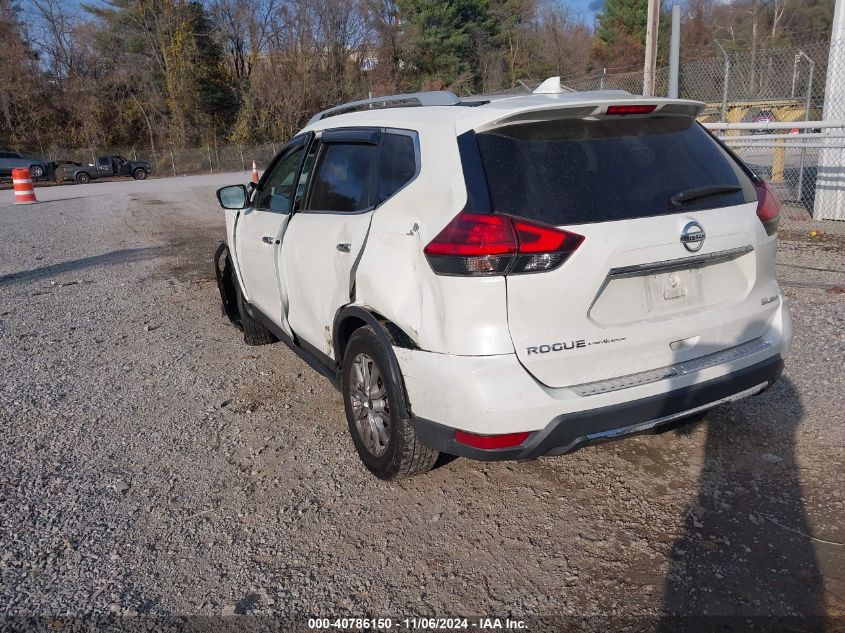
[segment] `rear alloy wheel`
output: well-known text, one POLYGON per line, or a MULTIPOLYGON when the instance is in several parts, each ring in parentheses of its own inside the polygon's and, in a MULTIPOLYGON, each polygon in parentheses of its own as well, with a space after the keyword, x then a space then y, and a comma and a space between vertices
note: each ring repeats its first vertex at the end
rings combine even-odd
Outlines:
POLYGON ((45 171, 43 166, 39 165, 32 165, 29 169, 30 174, 32 178, 40 178, 44 176, 45 171))
POLYGON ((138 168, 133 171, 133 178, 136 180, 145 180, 147 176, 147 172, 143 169, 142 168, 138 168))
POLYGON ((390 414, 390 406, 385 385, 377 365, 370 356, 360 352, 355 358, 352 365, 352 382, 350 391, 353 413, 358 434, 367 450, 375 457, 381 457, 386 451, 389 444, 390 414))
POLYGON ((370 325, 358 329, 352 334, 344 354, 342 373, 342 390, 349 429, 360 459, 371 472, 381 479, 392 480, 426 472, 434 466, 439 454, 421 443, 416 436, 408 409, 401 375, 391 349, 370 325))
POLYGON ((81 172, 75 175, 75 180, 77 184, 86 184, 90 182, 90 175, 85 172, 81 172))

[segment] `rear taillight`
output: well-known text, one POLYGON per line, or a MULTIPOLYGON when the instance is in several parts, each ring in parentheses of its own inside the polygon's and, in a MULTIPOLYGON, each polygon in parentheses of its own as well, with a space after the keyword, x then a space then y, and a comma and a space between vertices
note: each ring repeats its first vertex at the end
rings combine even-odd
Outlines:
POLYGON ((453 275, 483 275, 512 274, 547 271, 559 266, 576 250, 583 240, 583 236, 552 227, 501 214, 476 213, 464 211, 457 216, 425 247, 424 253, 436 274, 453 275))
POLYGON ((756 190, 758 198, 757 211, 757 215, 764 227, 768 235, 772 235, 776 233, 779 221, 781 203, 779 198, 773 187, 765 181, 761 181, 756 186, 756 190))
POLYGON ((462 444, 476 448, 488 450, 495 449, 509 448, 521 445, 530 433, 524 432, 496 435, 481 435, 460 431, 455 431, 454 436, 455 440, 462 444))
POLYGON ((652 113, 657 107, 656 105, 649 105, 640 104, 636 105, 612 105, 607 107, 606 114, 609 115, 619 115, 642 114, 652 113))

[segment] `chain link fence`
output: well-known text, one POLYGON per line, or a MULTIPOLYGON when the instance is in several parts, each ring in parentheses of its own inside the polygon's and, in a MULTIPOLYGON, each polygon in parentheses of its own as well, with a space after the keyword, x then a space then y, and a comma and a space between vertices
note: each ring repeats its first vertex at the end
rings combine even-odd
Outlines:
MULTIPOLYGON (((798 48, 768 48, 762 45, 755 51, 744 50, 730 51, 716 45, 682 61, 679 74, 679 97, 702 101, 708 104, 707 115, 715 120, 728 120, 728 116, 750 121, 754 116, 773 107, 782 108, 781 114, 788 117, 803 116, 807 110, 811 118, 819 114, 824 101, 827 65, 829 56, 829 43, 825 41, 798 48), (743 109, 730 113, 727 105, 735 108, 744 103, 743 109)), ((610 68, 588 74, 564 77, 562 83, 576 91, 620 89, 636 94, 642 94, 643 71, 613 72, 610 68)), ((669 67, 657 67, 655 81, 655 95, 667 95, 669 87, 669 67)), ((541 81, 524 81, 527 86, 536 87, 541 81)))
POLYGON ((49 162, 69 161, 86 165, 95 163, 98 156, 118 155, 131 160, 149 161, 155 176, 175 176, 191 174, 250 171, 254 160, 260 171, 266 167, 281 147, 283 143, 266 143, 253 145, 225 145, 185 148, 153 150, 133 148, 95 147, 82 149, 54 147, 44 151, 42 155, 43 159, 49 162))
POLYGON ((793 145, 781 148, 756 145, 752 142, 728 142, 729 146, 760 176, 774 185, 788 215, 793 219, 805 219, 813 214, 816 196, 816 184, 821 147, 798 148, 793 145))

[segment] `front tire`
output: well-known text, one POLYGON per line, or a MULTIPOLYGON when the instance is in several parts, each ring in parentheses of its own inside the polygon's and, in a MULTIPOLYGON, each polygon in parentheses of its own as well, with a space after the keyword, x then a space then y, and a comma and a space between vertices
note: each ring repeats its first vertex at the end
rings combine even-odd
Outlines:
POLYGON ((237 282, 231 260, 229 250, 226 243, 221 243, 214 255, 215 273, 221 300, 222 313, 230 323, 242 330, 242 327, 236 286, 237 282))
POLYGON ((145 180, 147 177, 147 173, 144 169, 140 168, 138 168, 134 170, 132 175, 135 180, 145 180))
POLYGON ((358 329, 352 334, 344 354, 342 374, 342 389, 349 430, 360 459, 369 470, 380 479, 393 480, 430 471, 439 456, 438 451, 426 447, 417 438, 411 422, 401 375, 397 370, 391 371, 392 351, 369 325, 358 329))
POLYGON ((29 169, 30 174, 32 179, 38 179, 43 177, 45 173, 44 167, 40 165, 32 165, 29 169))
POLYGON ((81 172, 75 175, 75 182, 78 184, 85 184, 89 183, 91 178, 89 174, 85 172, 81 172))

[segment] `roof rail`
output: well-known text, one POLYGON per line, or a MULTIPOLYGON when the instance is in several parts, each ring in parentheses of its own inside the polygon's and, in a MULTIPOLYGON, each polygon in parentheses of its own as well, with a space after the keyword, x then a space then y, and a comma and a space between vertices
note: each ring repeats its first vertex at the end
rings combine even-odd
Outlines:
POLYGON ((445 106, 456 105, 461 102, 455 94, 449 91, 428 91, 413 93, 377 97, 354 101, 333 107, 319 112, 308 121, 308 125, 342 112, 363 106, 371 106, 375 109, 409 106, 445 106))

